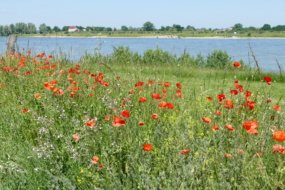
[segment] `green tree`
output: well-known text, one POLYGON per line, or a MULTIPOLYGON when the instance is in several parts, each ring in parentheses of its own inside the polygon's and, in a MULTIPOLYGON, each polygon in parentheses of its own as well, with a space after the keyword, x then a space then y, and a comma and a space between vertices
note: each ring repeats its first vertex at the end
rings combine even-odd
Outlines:
POLYGON ((151 31, 155 30, 155 28, 154 24, 148 21, 149 22, 144 23, 143 26, 143 30, 146 31, 151 31))
POLYGON ((195 27, 193 26, 188 25, 187 27, 186 25, 186 29, 189 31, 195 31, 195 27))
POLYGON ((46 34, 48 32, 46 24, 44 24, 44 23, 40 25, 39 28, 39 33, 42 34, 46 34))
POLYGON ((243 25, 239 23, 238 23, 234 25, 233 30, 235 30, 239 31, 243 29, 243 25))
POLYGON ((173 24, 173 26, 172 27, 176 29, 176 31, 182 32, 181 31, 185 28, 179 25, 173 24))
POLYGON ((32 23, 28 23, 27 26, 27 33, 30 34, 36 34, 37 32, 37 30, 35 24, 32 23))
POLYGON ((54 32, 60 32, 61 30, 58 26, 54 26, 53 29, 54 32))
POLYGON ((264 24, 261 28, 261 30, 266 30, 264 31, 271 30, 271 25, 267 24, 264 24))
POLYGON ((285 31, 285 25, 278 25, 274 27, 272 27, 272 30, 277 31, 285 31))
POLYGON ((10 24, 10 27, 11 31, 13 34, 16 33, 15 26, 14 24, 10 24))
POLYGON ((63 26, 62 31, 66 32, 67 30, 68 32, 69 27, 70 26, 63 26))
POLYGON ((27 33, 27 25, 25 23, 21 22, 20 23, 16 23, 15 26, 15 32, 18 34, 23 34, 27 33))
POLYGON ((128 27, 123 25, 122 27, 121 25, 121 30, 124 31, 128 31, 128 27))

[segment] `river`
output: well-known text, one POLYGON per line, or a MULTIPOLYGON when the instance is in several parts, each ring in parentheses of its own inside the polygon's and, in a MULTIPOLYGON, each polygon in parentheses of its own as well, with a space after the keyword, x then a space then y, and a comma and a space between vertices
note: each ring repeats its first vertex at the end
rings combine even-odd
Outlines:
MULTIPOLYGON (((227 52, 236 61, 243 59, 245 63, 254 66, 255 64, 251 55, 249 45, 250 44, 261 68, 268 70, 277 71, 278 69, 276 62, 277 59, 281 66, 285 67, 285 39, 227 39, 229 38, 221 39, 209 39, 205 38, 199 39, 185 39, 187 38, 175 39, 149 38, 64 38, 60 37, 56 38, 40 37, 19 37, 16 46, 20 52, 28 50, 32 50, 34 54, 36 54, 44 52, 51 55, 54 52, 61 52, 67 55, 68 58, 72 60, 78 60, 85 52, 92 53, 95 51, 99 51, 103 54, 111 54, 113 51, 113 47, 124 46, 128 46, 132 51, 142 53, 146 50, 160 48, 174 54, 179 55, 185 51, 194 57, 198 54, 206 55, 216 50, 222 50, 227 52)), ((2 55, 5 51, 7 37, 0 37, 0 52, 2 55)))

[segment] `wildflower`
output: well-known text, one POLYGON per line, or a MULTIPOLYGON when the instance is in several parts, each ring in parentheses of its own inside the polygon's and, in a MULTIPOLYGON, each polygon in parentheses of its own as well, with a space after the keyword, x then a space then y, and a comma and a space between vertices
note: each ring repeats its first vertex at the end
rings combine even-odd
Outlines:
POLYGON ((141 81, 137 83, 133 86, 137 87, 144 86, 144 82, 141 81))
POLYGON ((280 152, 278 151, 283 147, 281 145, 277 144, 276 144, 272 146, 273 150, 272 153, 280 152))
POLYGON ((144 124, 144 122, 140 121, 138 124, 138 125, 143 126, 144 124))
POLYGON ((230 91, 231 95, 235 96, 236 95, 238 94, 238 91, 234 89, 235 90, 232 90, 230 91))
POLYGON ((278 141, 281 142, 285 141, 285 131, 279 130, 277 132, 276 130, 273 134, 273 139, 278 141))
POLYGON ((258 122, 257 124, 256 120, 253 119, 252 121, 246 121, 242 123, 242 124, 244 128, 245 129, 246 129, 248 134, 253 134, 257 135, 258 133, 259 132, 255 129, 258 128, 258 122))
POLYGON ((93 119, 91 120, 87 122, 86 121, 86 126, 90 127, 91 128, 95 126, 96 125, 95 120, 95 119, 93 119))
POLYGON ((37 93, 33 96, 36 98, 41 98, 41 94, 39 93, 37 93))
POLYGON ((158 103, 158 108, 165 108, 167 104, 165 101, 162 101, 158 103))
POLYGON ((222 111, 221 113, 218 109, 217 111, 216 109, 215 114, 220 116, 221 114, 222 116, 222 111))
POLYGON ((242 149, 238 149, 238 154, 242 154, 243 152, 243 150, 242 149))
POLYGON ((128 110, 125 110, 121 112, 121 115, 124 117, 130 117, 130 114, 128 110))
POLYGON ((29 113, 29 109, 28 111, 25 107, 24 110, 23 108, 21 112, 24 113, 29 113))
POLYGON ((268 85, 271 85, 272 84, 271 80, 272 82, 272 78, 270 77, 264 77, 264 81, 266 81, 268 85))
POLYGON ((143 150, 146 151, 151 151, 153 148, 151 144, 144 144, 143 146, 143 150))
POLYGON ((209 124, 210 122, 211 124, 211 119, 207 117, 203 117, 202 119, 204 122, 209 124))
POLYGON ((99 161, 99 157, 97 156, 93 156, 91 162, 93 164, 97 164, 99 161))
POLYGON ((153 119, 159 119, 159 115, 155 113, 153 113, 151 117, 153 119))
POLYGON ((241 64, 239 62, 235 61, 233 64, 234 67, 239 68, 241 67, 241 64))
POLYGON ((272 106, 273 109, 277 111, 280 111, 281 110, 281 106, 277 105, 272 106))
POLYGON ((147 101, 146 97, 140 97, 138 102, 146 102, 147 101))
POLYGON ((126 121, 120 117, 119 116, 115 116, 113 119, 113 121, 112 125, 115 127, 119 127, 126 124, 126 121))
POLYGON ((177 89, 176 91, 176 95, 174 96, 181 98, 183 97, 182 92, 181 90, 177 89))
POLYGON ((76 93, 74 92, 70 92, 70 97, 72 98, 76 96, 76 93))
POLYGON ((220 102, 221 101, 227 97, 223 94, 219 94, 218 96, 217 94, 217 100, 218 98, 220 102))
POLYGON ((174 108, 174 104, 170 103, 167 103, 165 107, 169 109, 173 109, 174 108))
POLYGON ((211 97, 207 97, 206 100, 210 102, 212 101, 212 98, 211 97))
POLYGON ((216 131, 220 129, 219 128, 218 125, 214 124, 212 126, 212 131, 216 131))
POLYGON ((105 121, 109 121, 110 120, 110 116, 105 116, 105 121))
POLYGON ((226 100, 225 103, 224 107, 228 109, 233 109, 234 107, 234 105, 232 101, 230 100, 226 100))
POLYGON ((156 85, 155 84, 153 80, 149 80, 147 83, 148 86, 156 85))
POLYGON ((182 89, 182 85, 179 83, 177 83, 176 86, 177 88, 182 89))
POLYGON ((224 126, 225 128, 231 131, 235 131, 235 129, 231 126, 233 125, 228 124, 224 126))
POLYGON ((183 150, 179 153, 183 155, 190 152, 190 150, 183 149, 183 150))
POLYGON ((159 93, 152 93, 152 98, 155 99, 161 99, 161 97, 159 93))
POLYGON ((80 137, 81 136, 77 133, 73 135, 73 137, 76 143, 79 141, 80 137))
POLYGON ((255 104, 255 102, 251 101, 247 101, 245 105, 247 107, 251 110, 254 110, 255 104))
POLYGON ((171 83, 167 82, 166 83, 165 81, 164 86, 167 87, 171 86, 171 83))
POLYGON ((229 158, 233 157, 233 155, 228 153, 226 153, 223 155, 227 158, 229 158))

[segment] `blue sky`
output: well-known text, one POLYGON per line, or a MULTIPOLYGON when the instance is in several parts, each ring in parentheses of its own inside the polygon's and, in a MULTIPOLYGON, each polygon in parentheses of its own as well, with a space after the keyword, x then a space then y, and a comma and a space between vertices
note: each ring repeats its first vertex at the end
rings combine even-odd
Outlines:
POLYGON ((99 0, 50 0, 46 1, 32 0, 22 0, 6 1, 2 0, 0 10, 0 25, 6 25, 19 22, 33 23, 37 26, 43 23, 51 27, 56 26, 62 27, 68 25, 79 25, 84 27, 89 26, 95 26, 114 27, 119 28, 123 25, 135 27, 141 27, 147 21, 152 22, 157 29, 163 26, 171 26, 174 24, 179 24, 182 26, 192 25, 196 28, 226 28, 232 26, 237 23, 241 23, 245 27, 253 26, 256 27, 262 27, 264 23, 272 26, 281 25, 285 25, 285 13, 284 9, 285 5, 285 0, 192 0, 99 0))

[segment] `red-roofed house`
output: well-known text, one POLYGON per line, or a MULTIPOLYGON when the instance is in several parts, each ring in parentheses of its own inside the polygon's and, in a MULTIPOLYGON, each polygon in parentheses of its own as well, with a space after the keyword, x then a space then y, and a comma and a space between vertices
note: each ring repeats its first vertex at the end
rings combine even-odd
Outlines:
POLYGON ((75 32, 80 30, 75 26, 71 26, 68 28, 68 32, 75 32))

